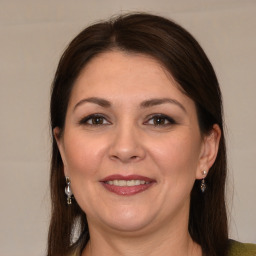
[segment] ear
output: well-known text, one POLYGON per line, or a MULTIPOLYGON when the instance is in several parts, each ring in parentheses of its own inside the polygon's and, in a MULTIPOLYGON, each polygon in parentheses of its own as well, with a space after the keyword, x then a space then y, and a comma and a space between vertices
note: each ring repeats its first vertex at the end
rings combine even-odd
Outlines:
POLYGON ((220 127, 216 124, 214 124, 212 129, 209 134, 205 135, 202 143, 202 147, 201 149, 199 162, 197 171, 196 176, 197 179, 201 179, 205 178, 209 170, 214 163, 218 152, 220 139, 221 137, 221 131, 220 127))
POLYGON ((64 169, 64 172, 65 176, 68 176, 67 171, 67 167, 65 153, 65 149, 63 141, 63 137, 61 135, 61 129, 59 127, 55 127, 53 130, 54 137, 56 141, 62 160, 64 169))

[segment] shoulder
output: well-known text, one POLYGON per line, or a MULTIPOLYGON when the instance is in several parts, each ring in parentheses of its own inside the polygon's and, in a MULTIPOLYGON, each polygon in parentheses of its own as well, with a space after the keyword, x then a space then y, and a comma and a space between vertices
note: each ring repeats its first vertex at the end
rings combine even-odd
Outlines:
POLYGON ((79 250, 78 249, 74 251, 68 256, 80 256, 81 255, 79 250))
POLYGON ((80 256, 79 251, 75 251, 70 254, 68 255, 71 256, 80 256))
POLYGON ((256 244, 242 243, 232 240, 230 240, 229 243, 229 251, 228 256, 256 256, 256 244))
POLYGON ((73 247, 69 253, 66 255, 71 256, 80 256, 81 254, 80 250, 81 252, 80 247, 76 246, 74 247, 73 247))

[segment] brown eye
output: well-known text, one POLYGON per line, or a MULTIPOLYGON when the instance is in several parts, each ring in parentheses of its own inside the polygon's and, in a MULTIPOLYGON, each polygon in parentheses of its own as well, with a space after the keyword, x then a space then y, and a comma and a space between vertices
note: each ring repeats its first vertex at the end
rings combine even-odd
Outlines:
POLYGON ((91 123, 94 125, 100 125, 104 123, 104 118, 102 117, 96 117, 98 116, 91 118, 91 123))
POLYGON ((147 124, 155 126, 165 126, 172 125, 176 123, 171 117, 164 115, 160 114, 152 116, 146 123, 147 124))
POLYGON ((166 124, 166 121, 169 122, 165 119, 167 118, 161 117, 154 117, 153 120, 154 125, 158 126, 156 125, 162 125, 166 124))
POLYGON ((80 120, 79 124, 81 125, 98 126, 103 125, 107 125, 111 123, 104 117, 104 116, 96 114, 92 114, 94 115, 90 115, 86 117, 81 120, 80 120))

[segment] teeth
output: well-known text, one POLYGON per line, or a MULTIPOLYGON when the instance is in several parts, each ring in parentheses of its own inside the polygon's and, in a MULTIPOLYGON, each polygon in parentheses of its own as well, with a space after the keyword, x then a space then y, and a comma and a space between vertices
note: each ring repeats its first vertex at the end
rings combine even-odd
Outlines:
POLYGON ((118 186, 136 186, 145 184, 149 184, 150 183, 143 180, 126 180, 128 181, 124 180, 114 180, 112 181, 107 181, 106 184, 118 186))

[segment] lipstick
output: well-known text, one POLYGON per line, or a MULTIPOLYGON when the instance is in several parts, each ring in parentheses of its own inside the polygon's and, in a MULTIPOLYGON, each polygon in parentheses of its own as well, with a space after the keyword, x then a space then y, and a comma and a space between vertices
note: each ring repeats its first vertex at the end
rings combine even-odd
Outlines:
POLYGON ((127 196, 133 195, 144 191, 150 188, 156 181, 147 177, 138 175, 130 175, 126 176, 120 175, 111 175, 101 180, 102 185, 109 191, 118 194, 118 195, 127 196))

